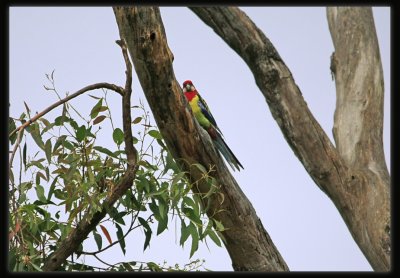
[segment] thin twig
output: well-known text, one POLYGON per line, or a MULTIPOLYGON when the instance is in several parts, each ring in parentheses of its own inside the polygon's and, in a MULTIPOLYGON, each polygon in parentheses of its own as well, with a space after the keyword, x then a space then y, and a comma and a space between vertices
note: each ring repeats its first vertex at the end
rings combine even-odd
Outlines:
POLYGON ((114 267, 116 265, 112 265, 106 262, 101 259, 95 254, 93 256, 102 263, 110 267, 114 267))
MULTIPOLYGON (((59 94, 56 89, 55 82, 54 77, 53 79, 54 69, 51 75, 51 77, 50 79, 47 73, 46 75, 48 79, 52 84, 52 88, 49 88, 48 90, 54 91, 59 99, 61 100, 61 96, 59 94)), ((86 122, 88 121, 74 108, 71 104, 69 104, 72 109, 76 112, 78 116, 86 122)), ((70 118, 71 116, 68 110, 67 111, 67 112, 70 118)), ((45 88, 47 89, 46 87, 45 88)))
MULTIPOLYGON (((112 119, 112 115, 110 111, 110 109, 107 110, 109 117, 113 132, 115 129, 114 124, 112 119)), ((103 90, 104 96, 104 100, 107 107, 109 108, 109 105, 107 101, 107 91, 103 90)))
POLYGON ((16 132, 22 129, 24 129, 31 124, 52 110, 62 104, 88 91, 105 88, 108 89, 112 90, 116 92, 121 95, 125 94, 124 93, 124 89, 122 87, 112 84, 104 82, 102 83, 98 83, 87 86, 83 88, 71 95, 66 97, 55 103, 50 106, 41 112, 37 114, 22 125, 14 130, 14 131, 10 133, 9 137, 10 137, 16 132))
MULTIPOLYGON (((100 270, 106 271, 110 268, 104 268, 96 266, 92 266, 92 265, 85 264, 85 266, 88 266, 86 267, 100 270)), ((67 260, 65 261, 74 265, 80 264, 81 266, 82 264, 75 262, 71 260, 67 260)))
MULTIPOLYGON (((105 247, 97 251, 89 252, 85 251, 79 252, 80 251, 75 252, 78 254, 87 255, 95 255, 104 251, 110 248, 121 241, 122 238, 125 239, 130 232, 137 228, 141 226, 140 224, 133 227, 133 225, 135 222, 136 221, 132 221, 130 226, 126 233, 123 236, 121 239, 117 240, 105 247)), ((135 218, 137 217, 140 211, 141 210, 138 210, 136 215, 135 218)), ((147 220, 153 216, 155 214, 151 214, 147 219, 147 220)))

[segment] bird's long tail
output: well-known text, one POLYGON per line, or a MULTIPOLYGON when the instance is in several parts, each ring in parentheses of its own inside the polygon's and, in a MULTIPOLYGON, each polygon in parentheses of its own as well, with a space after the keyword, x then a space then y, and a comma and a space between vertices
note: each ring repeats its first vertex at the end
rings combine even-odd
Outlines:
POLYGON ((236 157, 223 139, 221 135, 217 131, 217 136, 213 139, 214 144, 216 147, 221 153, 232 168, 234 171, 235 169, 236 168, 239 172, 240 170, 240 166, 243 170, 244 168, 237 158, 236 157))

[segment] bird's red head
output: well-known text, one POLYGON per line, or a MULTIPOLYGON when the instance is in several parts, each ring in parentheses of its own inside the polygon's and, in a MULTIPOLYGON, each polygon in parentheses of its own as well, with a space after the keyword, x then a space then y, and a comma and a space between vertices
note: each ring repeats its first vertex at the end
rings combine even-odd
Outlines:
POLYGON ((191 80, 187 80, 183 82, 183 87, 186 87, 188 85, 193 86, 193 84, 191 80))
POLYGON ((183 89, 184 93, 191 92, 195 92, 196 90, 191 80, 187 80, 183 82, 183 89))
POLYGON ((187 80, 183 82, 183 91, 185 95, 189 102, 197 95, 197 92, 191 80, 187 80))

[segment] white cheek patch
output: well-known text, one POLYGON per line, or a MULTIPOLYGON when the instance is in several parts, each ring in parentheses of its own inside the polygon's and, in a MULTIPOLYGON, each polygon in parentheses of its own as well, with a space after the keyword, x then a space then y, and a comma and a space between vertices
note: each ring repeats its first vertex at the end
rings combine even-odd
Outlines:
POLYGON ((193 86, 191 86, 191 91, 195 91, 195 87, 193 86))
POLYGON ((187 93, 187 90, 185 86, 183 89, 184 94, 186 91, 187 93))

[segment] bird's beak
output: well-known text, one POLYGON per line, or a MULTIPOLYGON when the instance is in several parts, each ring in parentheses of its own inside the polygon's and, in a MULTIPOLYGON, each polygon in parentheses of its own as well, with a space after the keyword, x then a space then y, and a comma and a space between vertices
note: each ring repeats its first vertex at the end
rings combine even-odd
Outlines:
POLYGON ((191 91, 191 86, 192 85, 188 84, 186 86, 187 91, 191 91))

